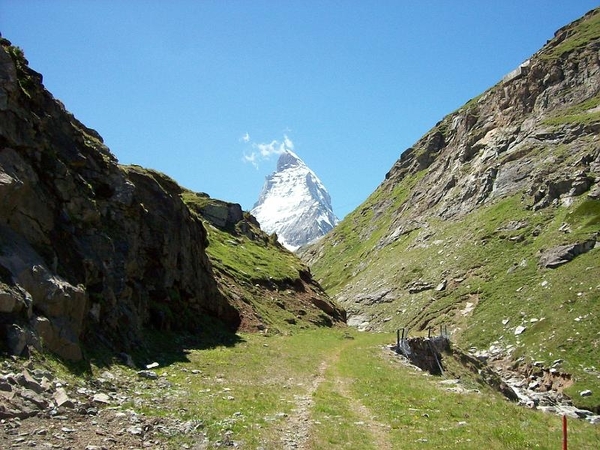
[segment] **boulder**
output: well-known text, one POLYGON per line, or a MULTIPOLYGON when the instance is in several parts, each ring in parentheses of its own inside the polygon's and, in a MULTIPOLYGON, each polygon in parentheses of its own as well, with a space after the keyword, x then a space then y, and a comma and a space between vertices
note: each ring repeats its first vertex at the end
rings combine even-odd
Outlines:
POLYGON ((541 267, 550 268, 555 268, 567 263, 577 256, 592 250, 596 245, 596 238, 582 242, 564 245, 552 248, 545 251, 540 255, 539 263, 541 267))

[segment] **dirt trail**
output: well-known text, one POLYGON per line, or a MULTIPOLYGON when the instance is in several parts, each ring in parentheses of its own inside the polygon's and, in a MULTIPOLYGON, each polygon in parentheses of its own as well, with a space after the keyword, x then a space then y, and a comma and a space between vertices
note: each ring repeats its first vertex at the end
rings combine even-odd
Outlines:
POLYGON ((310 420, 313 403, 313 395, 319 386, 325 379, 325 372, 329 364, 326 360, 321 362, 318 372, 312 381, 307 391, 304 395, 295 395, 295 404, 294 413, 289 416, 282 437, 283 450, 305 449, 310 433, 312 424, 310 420))
POLYGON ((349 386, 349 380, 345 378, 337 378, 335 385, 338 392, 349 401, 351 411, 358 416, 361 420, 354 424, 366 428, 372 437, 371 442, 373 442, 376 448, 384 450, 392 448, 392 445, 388 438, 388 434, 389 426, 376 420, 376 415, 358 399, 353 396, 349 386))
POLYGON ((360 419, 354 425, 365 428, 371 436, 371 441, 377 449, 388 449, 392 447, 388 437, 389 426, 377 421, 375 414, 358 399, 352 393, 349 379, 341 377, 335 367, 340 358, 341 348, 327 359, 321 362, 317 373, 312 380, 306 392, 302 395, 295 395, 295 406, 292 413, 288 418, 281 438, 283 450, 308 450, 312 427, 311 413, 314 405, 313 396, 322 382, 326 381, 328 376, 334 377, 333 383, 337 392, 347 399, 352 413, 360 419))

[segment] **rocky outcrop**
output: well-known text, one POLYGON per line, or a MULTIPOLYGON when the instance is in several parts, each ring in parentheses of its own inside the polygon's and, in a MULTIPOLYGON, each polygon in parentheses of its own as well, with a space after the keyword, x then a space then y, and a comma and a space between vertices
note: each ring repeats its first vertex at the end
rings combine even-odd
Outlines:
MULTIPOLYGON (((397 160, 375 192, 325 237, 300 253, 319 279, 349 313, 349 325, 376 331, 391 331, 404 328, 422 332, 433 326, 448 324, 458 344, 467 348, 485 346, 497 341, 519 349, 520 355, 534 360, 545 354, 571 357, 570 369, 580 391, 599 389, 593 381, 588 387, 583 367, 593 366, 598 359, 594 314, 597 296, 600 195, 600 58, 600 8, 562 29, 539 51, 494 86, 442 119, 397 160), (375 301, 383 291, 391 302, 375 301)), ((574 396, 575 406, 596 409, 598 400, 574 396)))
POLYGON ((565 245, 551 248, 542 253, 540 257, 540 266, 547 268, 555 268, 567 263, 577 256, 587 252, 593 249, 598 245, 595 238, 584 242, 565 245))
MULTIPOLYGON (((363 316, 366 306, 359 300, 382 289, 395 289, 404 284, 412 295, 433 289, 433 278, 423 280, 419 273, 438 264, 447 271, 436 275, 438 279, 455 270, 447 259, 404 267, 401 262, 403 255, 385 265, 379 262, 405 241, 412 242, 407 250, 440 246, 439 255, 449 252, 453 237, 438 232, 448 223, 469 222, 478 212, 510 198, 517 198, 525 210, 550 214, 550 208, 569 207, 585 195, 590 203, 587 207, 592 221, 600 189, 600 149, 597 144, 599 132, 600 72, 598 25, 599 10, 594 10, 581 19, 560 30, 547 45, 494 86, 444 118, 410 148, 406 149, 388 172, 376 193, 346 219, 348 234, 333 232, 320 243, 302 251, 302 257, 327 284, 335 284, 336 299, 347 308, 363 316), (380 266, 379 270, 394 273, 388 277, 368 276, 371 267, 380 266), (335 274, 350 272, 352 277, 338 276, 332 280, 321 274, 335 274), (361 242, 377 242, 355 249, 355 236, 361 242), (334 268, 338 261, 345 269, 334 268), (345 259, 344 249, 348 249, 349 259, 345 259)), ((505 231, 506 238, 513 242, 524 239, 521 234, 505 231)), ((563 245, 571 245, 566 238, 563 245)))
POLYGON ((167 176, 135 166, 120 167, 97 133, 81 124, 43 88, 41 75, 28 68, 21 51, 4 40, 0 56, 0 296, 2 334, 10 338, 11 352, 20 353, 26 344, 47 348, 68 359, 81 359, 80 339, 98 337, 123 350, 139 345, 142 327, 150 324, 162 329, 194 329, 202 315, 207 314, 220 318, 234 328, 240 323, 238 313, 218 291, 205 250, 207 243, 206 232, 200 220, 193 216, 180 198, 181 188, 167 176))
MULTIPOLYGON (((48 349, 67 359, 78 360, 84 357, 82 343, 101 343, 123 353, 143 345, 143 328, 177 331, 195 331, 206 323, 206 316, 214 317, 233 330, 257 315, 239 293, 245 289, 234 275, 228 278, 216 272, 206 251, 209 241, 206 227, 215 226, 233 234, 261 241, 268 240, 253 217, 242 211, 240 205, 211 199, 208 195, 190 192, 164 174, 137 166, 121 166, 104 144, 99 134, 80 123, 43 87, 41 75, 30 69, 22 51, 2 37, 0 51, 0 335, 7 351, 22 355, 30 346, 48 349)), ((289 300, 298 303, 297 309, 312 307, 328 317, 329 312, 338 314, 332 321, 341 320, 340 312, 311 277, 298 271, 288 284, 300 283, 304 299, 295 299, 296 289, 289 294, 289 300), (324 299, 318 308, 311 301, 312 294, 324 299)), ((270 249, 285 251, 279 246, 270 249)))

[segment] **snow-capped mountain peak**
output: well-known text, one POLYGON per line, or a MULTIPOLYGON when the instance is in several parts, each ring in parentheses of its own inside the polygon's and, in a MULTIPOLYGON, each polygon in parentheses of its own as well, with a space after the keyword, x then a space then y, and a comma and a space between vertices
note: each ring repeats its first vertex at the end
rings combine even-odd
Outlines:
POLYGON ((325 187, 316 175, 295 153, 288 149, 280 154, 277 164, 277 170, 266 178, 264 185, 258 200, 251 211, 261 225, 262 229, 269 233, 276 233, 280 242, 292 251, 321 237, 334 227, 338 222, 331 205, 331 198, 325 187))

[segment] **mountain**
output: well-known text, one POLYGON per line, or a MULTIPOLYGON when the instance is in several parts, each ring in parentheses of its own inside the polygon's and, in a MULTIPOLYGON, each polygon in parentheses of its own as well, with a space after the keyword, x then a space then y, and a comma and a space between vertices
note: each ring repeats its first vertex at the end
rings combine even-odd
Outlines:
POLYGON ((97 132, 82 124, 44 88, 41 75, 30 68, 22 50, 0 37, 0 350, 19 355, 31 348, 49 350, 68 360, 81 360, 86 349, 107 348, 113 352, 128 352, 146 346, 145 335, 150 330, 197 334, 211 329, 208 324, 221 324, 228 333, 238 330, 284 329, 291 326, 333 325, 344 320, 343 311, 335 307, 313 278, 306 265, 263 233, 254 218, 237 206, 186 190, 164 174, 137 166, 121 166, 97 132))
POLYGON ((277 170, 267 178, 257 202, 251 211, 261 225, 262 229, 269 233, 276 233, 281 243, 292 251, 321 237, 331 230, 338 222, 331 205, 331 198, 325 187, 313 171, 292 151, 287 150, 278 157, 277 170))
POLYGON ((324 238, 300 253, 329 294, 348 311, 348 323, 367 330, 392 331, 403 327, 416 334, 447 325, 454 343, 516 366, 544 367, 547 373, 563 372, 575 383, 567 389, 576 403, 600 411, 599 397, 580 397, 579 392, 587 388, 600 393, 600 284, 600 257, 598 239, 600 228, 600 10, 593 10, 577 21, 557 31, 553 39, 494 86, 445 117, 400 156, 374 193, 324 238), (558 360, 561 368, 550 372, 550 366, 558 360))

